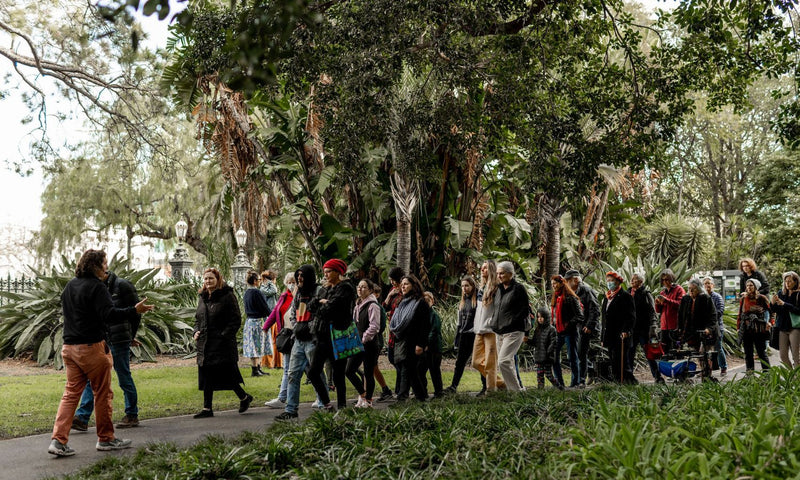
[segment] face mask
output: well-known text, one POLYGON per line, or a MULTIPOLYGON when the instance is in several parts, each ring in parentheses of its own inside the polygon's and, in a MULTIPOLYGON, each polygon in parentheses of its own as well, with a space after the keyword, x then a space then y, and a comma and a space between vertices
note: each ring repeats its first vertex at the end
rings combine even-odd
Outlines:
POLYGON ((607 284, 608 291, 609 290, 614 290, 617 288, 617 284, 616 283, 612 281, 608 281, 607 284))

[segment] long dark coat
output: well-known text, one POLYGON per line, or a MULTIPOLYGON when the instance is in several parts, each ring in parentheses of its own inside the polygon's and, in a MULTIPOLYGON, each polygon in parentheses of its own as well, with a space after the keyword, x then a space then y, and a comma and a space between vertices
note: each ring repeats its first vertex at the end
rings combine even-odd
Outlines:
POLYGON ((608 298, 604 298, 601 309, 601 313, 603 322, 602 341, 603 346, 609 349, 620 349, 621 333, 625 332, 629 335, 626 341, 626 346, 629 347, 632 343, 633 339, 631 335, 636 321, 636 313, 633 298, 629 292, 621 288, 610 303, 608 298))
POLYGON ((241 315, 238 302, 232 288, 226 285, 213 291, 210 295, 205 291, 200 295, 195 317, 194 332, 200 332, 197 342, 197 366, 212 366, 232 363, 237 364, 239 359, 236 335, 241 325, 241 315))

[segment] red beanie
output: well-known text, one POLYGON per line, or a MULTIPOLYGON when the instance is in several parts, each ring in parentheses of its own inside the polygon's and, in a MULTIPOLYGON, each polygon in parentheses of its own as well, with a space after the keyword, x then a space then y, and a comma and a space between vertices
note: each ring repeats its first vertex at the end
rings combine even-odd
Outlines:
POLYGON ((610 271, 606 273, 607 278, 609 276, 617 280, 619 284, 621 284, 625 282, 624 278, 618 273, 614 271, 610 271))
POLYGON ((330 269, 336 271, 341 275, 345 275, 347 268, 347 264, 343 261, 339 259, 329 259, 323 266, 323 269, 330 269))

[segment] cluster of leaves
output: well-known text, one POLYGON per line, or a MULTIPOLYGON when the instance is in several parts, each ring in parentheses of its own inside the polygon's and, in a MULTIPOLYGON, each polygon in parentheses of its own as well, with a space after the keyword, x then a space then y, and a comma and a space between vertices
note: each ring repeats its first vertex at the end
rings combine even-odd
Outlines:
MULTIPOLYGON (((0 307, 0 358, 25 356, 29 355, 41 365, 52 363, 57 369, 62 366, 60 351, 63 341, 63 319, 61 305, 61 295, 66 285, 74 276, 75 262, 62 257, 61 267, 48 274, 36 272, 36 285, 32 290, 21 293, 0 292, 9 301, 0 307)), ((131 270, 128 261, 114 258, 109 263, 109 268, 122 278, 129 280, 136 288, 140 298, 148 297, 148 302, 158 306, 155 310, 143 316, 136 339, 141 343, 141 347, 131 347, 135 357, 145 361, 152 361, 157 353, 188 354, 195 348, 192 339, 192 319, 196 302, 196 286, 189 284, 172 283, 165 284, 153 280, 159 269, 131 270)))
POLYGON ((515 395, 502 393, 484 400, 462 395, 424 405, 369 412, 346 411, 333 415, 317 413, 304 423, 279 423, 263 433, 246 433, 233 440, 214 436, 187 450, 155 445, 131 458, 120 457, 77 474, 82 478, 105 479, 133 477, 159 478, 169 476, 191 479, 222 478, 362 478, 366 477, 405 478, 567 478, 745 478, 793 478, 800 467, 798 419, 800 415, 800 385, 797 371, 774 369, 767 374, 722 384, 646 386, 632 387, 603 386, 578 392, 530 391, 515 395))

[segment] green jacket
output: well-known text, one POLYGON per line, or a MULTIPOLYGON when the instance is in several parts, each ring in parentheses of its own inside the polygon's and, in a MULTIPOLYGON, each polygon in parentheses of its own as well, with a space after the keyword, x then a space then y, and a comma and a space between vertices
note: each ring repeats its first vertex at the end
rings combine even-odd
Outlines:
POLYGON ((428 337, 428 351, 436 353, 442 353, 442 346, 441 319, 437 312, 431 307, 431 328, 428 337))

